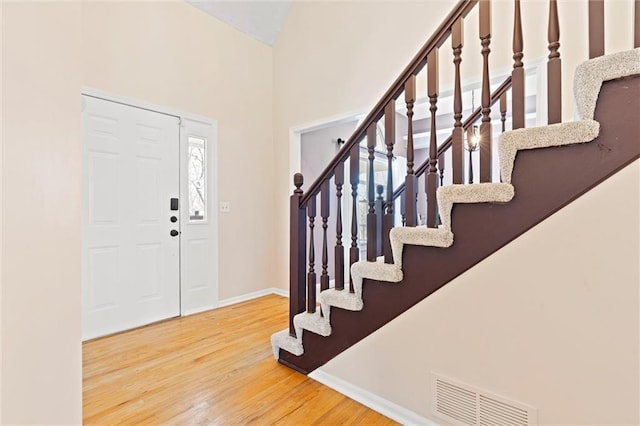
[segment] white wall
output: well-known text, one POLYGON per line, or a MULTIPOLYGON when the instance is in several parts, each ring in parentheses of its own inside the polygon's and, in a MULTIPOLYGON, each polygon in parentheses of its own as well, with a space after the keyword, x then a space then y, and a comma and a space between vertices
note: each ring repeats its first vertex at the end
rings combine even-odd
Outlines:
POLYGON ((80 58, 80 3, 19 3, 5 2, 3 6, 2 83, 3 121, 2 162, 3 203, 2 228, 2 416, 2 424, 79 424, 81 420, 80 269, 80 98, 81 75, 80 58))
POLYGON ((2 27, 3 144, 2 149, 3 206, 2 227, 2 395, 2 424, 79 424, 81 420, 81 350, 80 227, 81 175, 80 92, 85 86, 217 119, 219 129, 219 198, 231 202, 232 213, 220 216, 220 296, 221 300, 272 286, 273 259, 272 194, 273 183, 272 78, 272 49, 218 21, 182 1, 169 2, 66 2, 3 2, 2 27))
POLYGON ((497 252, 388 324, 338 356, 319 369, 436 421, 427 408, 432 397, 428 374, 433 371, 538 408, 539 424, 637 424, 640 420, 639 320, 640 196, 640 160, 631 165, 497 252))

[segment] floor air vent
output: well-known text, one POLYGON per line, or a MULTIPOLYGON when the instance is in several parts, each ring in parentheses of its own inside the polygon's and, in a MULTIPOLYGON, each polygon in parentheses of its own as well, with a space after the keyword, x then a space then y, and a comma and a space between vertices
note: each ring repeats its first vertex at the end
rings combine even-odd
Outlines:
POLYGON ((486 426, 504 425, 508 426, 537 425, 537 412, 535 408, 491 393, 481 389, 451 379, 432 372, 433 400, 433 413, 438 416, 455 424, 486 426))

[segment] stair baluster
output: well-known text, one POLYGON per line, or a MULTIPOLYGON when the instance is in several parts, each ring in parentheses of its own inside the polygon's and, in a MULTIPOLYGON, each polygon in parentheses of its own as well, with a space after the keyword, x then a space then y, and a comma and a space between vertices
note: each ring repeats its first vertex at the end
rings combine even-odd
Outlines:
POLYGON ((309 269, 307 275, 307 312, 312 313, 316 312, 316 286, 315 259, 315 251, 314 234, 316 211, 316 196, 313 196, 310 200, 307 206, 307 212, 309 223, 309 256, 308 254, 309 269))
POLYGON ((330 180, 325 180, 321 187, 321 193, 320 204, 322 223, 323 234, 322 257, 322 270, 320 280, 320 290, 322 291, 329 288, 328 259, 328 240, 327 236, 328 220, 330 213, 330 180))
POLYGON ((389 234, 394 225, 394 220, 393 215, 394 211, 393 200, 393 193, 394 189, 393 182, 393 153, 395 141, 396 122, 395 101, 391 100, 385 108, 385 143, 387 150, 387 186, 386 210, 384 214, 381 238, 385 263, 393 263, 389 234))
POLYGON ((406 226, 406 190, 405 190, 401 192, 400 197, 400 209, 402 225, 403 227, 406 226))
POLYGON ((633 4, 633 47, 640 47, 640 0, 636 0, 633 4))
POLYGON ((376 185, 376 193, 377 195, 375 199, 375 216, 376 240, 376 244, 375 251, 376 259, 383 254, 382 249, 382 240, 381 236, 383 231, 384 205, 384 200, 383 196, 384 190, 384 185, 376 185))
POLYGON ((605 41, 604 36, 604 0, 589 0, 588 5, 588 24, 589 46, 589 58, 595 58, 604 55, 604 45, 605 41))
POLYGON ((504 133, 506 129, 505 130, 506 125, 507 103, 507 95, 505 91, 500 97, 500 103, 501 125, 501 132, 504 133))
POLYGON ((374 169, 376 138, 376 123, 372 123, 367 130, 368 171, 367 185, 368 191, 368 203, 367 226, 367 261, 376 261, 377 237, 377 233, 375 205, 375 192, 374 169))
POLYGON ((289 336, 296 337, 293 321, 294 316, 305 311, 306 306, 305 272, 306 274, 306 210, 301 204, 303 193, 301 188, 304 182, 302 173, 295 173, 293 180, 295 189, 290 198, 290 287, 289 310, 289 336))
MULTIPOLYGON (((357 212, 357 200, 359 177, 359 144, 355 144, 350 151, 350 169, 349 167, 351 189, 352 203, 351 228, 351 232, 350 261, 350 266, 359 260, 358 235, 357 212)), ((353 293, 354 291, 352 278, 350 276, 350 292, 353 293)))
POLYGON ((344 248, 342 242, 342 234, 343 230, 342 221, 342 190, 344 182, 344 163, 340 162, 336 167, 334 171, 334 177, 336 188, 336 244, 334 252, 334 260, 335 270, 334 274, 335 284, 335 289, 340 290, 344 290, 344 248))
POLYGON ((491 36, 491 4, 490 0, 480 0, 479 5, 479 35, 482 47, 483 65, 481 97, 482 117, 480 128, 480 182, 492 182, 492 129, 490 113, 491 111, 491 98, 489 68, 489 59, 491 36))
POLYGON ((464 132, 462 128, 462 100, 461 79, 460 70, 461 56, 463 45, 463 18, 459 18, 454 24, 451 29, 451 36, 453 53, 454 57, 453 61, 455 69, 454 96, 454 127, 452 135, 452 164, 453 184, 463 184, 463 154, 464 132))
POLYGON ((426 178, 425 187, 427 199, 427 226, 433 228, 437 228, 437 213, 436 192, 438 184, 437 166, 438 156, 437 131, 436 122, 437 102, 439 89, 438 68, 438 53, 439 49, 435 48, 429 54, 427 58, 427 89, 430 105, 431 120, 430 125, 429 165, 429 169, 426 178))
POLYGON ((523 58, 523 44, 522 25, 520 7, 520 0, 515 0, 514 9, 513 49, 513 55, 514 63, 512 73, 512 129, 524 128, 526 124, 525 121, 525 73, 522 60, 523 58))
MULTIPOLYGON (((439 156, 438 158, 438 162, 439 178, 438 187, 444 186, 445 161, 445 157, 446 151, 442 151, 439 156)), ((436 209, 436 227, 439 227, 442 223, 440 215, 438 211, 436 209)))
POLYGON ((559 50, 560 45, 559 40, 560 32, 557 5, 557 0, 550 0, 549 13, 548 36, 548 48, 550 52, 548 58, 547 68, 548 110, 548 124, 553 124, 561 122, 562 116, 561 87, 561 62, 559 50))
POLYGON ((405 191, 410 195, 405 198, 406 226, 413 227, 417 225, 417 211, 416 206, 417 186, 417 180, 414 171, 414 152, 413 129, 413 118, 414 112, 413 110, 416 96, 415 75, 412 74, 406 82, 404 87, 405 93, 405 101, 407 109, 408 128, 407 141, 407 174, 405 180, 405 191))

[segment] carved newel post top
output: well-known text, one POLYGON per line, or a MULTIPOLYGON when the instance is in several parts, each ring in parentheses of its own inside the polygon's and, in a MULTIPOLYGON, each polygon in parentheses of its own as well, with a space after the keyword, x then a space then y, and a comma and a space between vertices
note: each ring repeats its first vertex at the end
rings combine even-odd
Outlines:
POLYGON ((303 173, 295 173, 294 176, 293 181, 296 188, 294 191, 295 194, 300 194, 303 192, 301 188, 304 182, 304 178, 302 174, 303 173))
POLYGON ((382 197, 382 195, 384 191, 384 186, 382 185, 377 185, 376 188, 376 192, 379 197, 382 197))

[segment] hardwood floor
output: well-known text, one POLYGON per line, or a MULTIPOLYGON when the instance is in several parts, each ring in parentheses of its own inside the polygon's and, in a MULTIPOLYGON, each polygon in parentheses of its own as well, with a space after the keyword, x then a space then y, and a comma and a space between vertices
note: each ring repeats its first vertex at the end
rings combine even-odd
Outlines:
POLYGON ((84 343, 83 348, 83 416, 85 424, 292 424, 396 424, 387 418, 305 376, 278 364, 273 358, 269 337, 287 324, 288 299, 274 295, 187 317, 175 319, 84 343))

